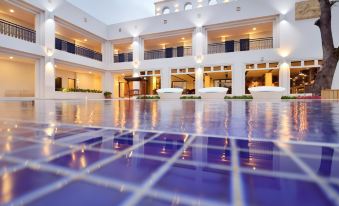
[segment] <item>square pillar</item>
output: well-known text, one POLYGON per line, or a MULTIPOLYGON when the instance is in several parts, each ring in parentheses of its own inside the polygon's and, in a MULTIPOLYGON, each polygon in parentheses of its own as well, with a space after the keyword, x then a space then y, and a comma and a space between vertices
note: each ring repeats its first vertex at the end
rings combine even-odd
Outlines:
POLYGON ((245 94, 245 85, 246 81, 245 77, 246 65, 242 63, 237 63, 232 65, 232 95, 235 96, 240 96, 245 94))
POLYGON ((290 64, 285 62, 284 63, 280 63, 279 76, 279 86, 284 88, 286 89, 284 95, 290 95, 290 64))
POLYGON ((55 89, 55 75, 54 58, 42 57, 41 59, 37 61, 35 69, 35 97, 38 98, 52 98, 54 97, 55 89))
POLYGON ((113 64, 114 62, 114 57, 113 46, 112 42, 108 41, 104 41, 103 43, 102 41, 102 49, 101 47, 103 58, 103 63, 104 63, 109 66, 113 64))
POLYGON ((207 37, 207 33, 206 29, 205 29, 201 27, 197 27, 194 31, 192 35, 192 55, 196 57, 205 55, 206 53, 207 55, 207 46, 208 42, 207 37))
POLYGON ((203 70, 202 66, 198 66, 195 70, 195 94, 198 94, 198 90, 203 88, 204 87, 203 82, 204 75, 203 74, 203 70))
POLYGON ((113 95, 113 89, 114 85, 113 76, 111 72, 109 71, 105 71, 102 76, 103 76, 102 81, 103 87, 102 85, 103 91, 104 92, 111 92, 113 95))
POLYGON ((165 68, 161 70, 161 88, 171 88, 171 69, 169 68, 165 68))
POLYGON ((139 64, 143 59, 143 50, 144 52, 143 43, 143 39, 142 41, 141 37, 135 37, 134 36, 132 45, 133 49, 133 64, 139 64))

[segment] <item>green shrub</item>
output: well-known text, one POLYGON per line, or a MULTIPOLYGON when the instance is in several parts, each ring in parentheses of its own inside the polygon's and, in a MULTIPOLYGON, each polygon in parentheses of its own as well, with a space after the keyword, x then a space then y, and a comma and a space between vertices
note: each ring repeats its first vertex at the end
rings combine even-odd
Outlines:
POLYGON ((62 88, 64 89, 59 89, 55 91, 69 92, 73 92, 88 93, 101 93, 103 92, 99 90, 83 89, 73 88, 75 89, 71 88, 69 89, 65 88, 62 88))
POLYGON ((104 96, 111 96, 112 94, 112 92, 106 92, 108 91, 104 92, 104 96))
POLYGON ((138 96, 137 99, 151 99, 149 100, 156 99, 160 99, 160 97, 158 96, 145 96, 141 95, 143 96, 138 96))
POLYGON ((253 97, 248 95, 244 95, 240 96, 225 96, 224 100, 225 99, 246 99, 244 100, 249 99, 253 99, 253 97))
POLYGON ((288 99, 286 100, 291 99, 297 99, 297 97, 295 96, 283 96, 282 99, 288 99))
POLYGON ((180 97, 180 99, 201 99, 201 97, 199 96, 184 96, 180 97))

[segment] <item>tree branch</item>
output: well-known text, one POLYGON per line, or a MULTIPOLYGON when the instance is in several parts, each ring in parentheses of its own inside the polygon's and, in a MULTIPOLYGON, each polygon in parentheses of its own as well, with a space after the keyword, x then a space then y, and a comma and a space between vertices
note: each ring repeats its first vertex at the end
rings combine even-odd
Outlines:
POLYGON ((318 19, 315 21, 315 25, 319 27, 320 29, 320 19, 318 19))
POLYGON ((339 45, 338 48, 335 49, 335 53, 338 61, 339 59, 339 45))
POLYGON ((339 0, 332 0, 331 2, 330 0, 330 5, 331 7, 335 4, 339 2, 339 0))

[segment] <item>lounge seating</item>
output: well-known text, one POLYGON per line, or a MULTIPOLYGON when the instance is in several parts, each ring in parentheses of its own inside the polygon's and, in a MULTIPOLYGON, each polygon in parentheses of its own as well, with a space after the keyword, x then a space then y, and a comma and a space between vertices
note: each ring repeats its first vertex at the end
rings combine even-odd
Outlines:
POLYGON ((262 86, 260 87, 255 87, 249 88, 249 90, 251 93, 253 97, 253 99, 268 99, 277 100, 281 99, 286 89, 282 87, 266 86, 262 86))
POLYGON ((161 89, 158 89, 157 92, 161 100, 162 99, 180 99, 181 95, 182 95, 183 89, 179 88, 165 88, 161 89))
POLYGON ((200 95, 202 99, 224 99, 228 91, 228 88, 220 87, 209 87, 211 88, 207 88, 199 89, 199 95, 200 95))

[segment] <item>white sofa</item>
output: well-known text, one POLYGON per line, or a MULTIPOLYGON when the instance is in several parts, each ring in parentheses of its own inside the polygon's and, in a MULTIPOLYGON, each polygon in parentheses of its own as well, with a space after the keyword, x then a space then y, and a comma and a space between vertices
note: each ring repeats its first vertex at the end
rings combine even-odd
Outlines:
POLYGON ((260 99, 265 99, 280 100, 282 97, 286 89, 282 87, 266 86, 261 86, 259 87, 255 87, 249 88, 249 90, 251 93, 253 97, 253 99, 259 100, 260 99))
POLYGON ((198 90, 198 92, 202 99, 224 99, 228 91, 228 88, 220 87, 210 87, 208 88, 203 88, 198 90))
POLYGON ((183 89, 179 88, 161 88, 163 89, 158 89, 157 92, 161 100, 162 99, 180 99, 181 95, 182 95, 183 89))

